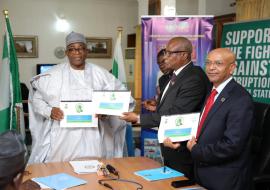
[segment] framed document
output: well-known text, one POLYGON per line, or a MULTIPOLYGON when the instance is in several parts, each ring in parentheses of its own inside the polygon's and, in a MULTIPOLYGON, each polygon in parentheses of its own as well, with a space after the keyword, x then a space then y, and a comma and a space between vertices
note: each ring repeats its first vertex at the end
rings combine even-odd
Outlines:
POLYGON ((95 112, 93 106, 93 102, 89 101, 61 101, 60 104, 60 108, 64 113, 64 117, 65 118, 60 121, 60 127, 65 127, 72 128, 77 127, 75 128, 82 127, 98 127, 98 119, 99 118, 95 117, 95 112))
POLYGON ((96 114, 112 115, 121 116, 123 112, 128 112, 131 93, 130 91, 94 91, 93 93, 92 100, 94 104, 96 114))
POLYGON ((170 138, 172 142, 179 142, 189 140, 193 137, 191 136, 196 136, 199 121, 200 115, 200 113, 192 113, 188 114, 183 114, 166 116, 162 116, 158 132, 158 137, 159 143, 163 143, 163 142, 166 138, 170 138))

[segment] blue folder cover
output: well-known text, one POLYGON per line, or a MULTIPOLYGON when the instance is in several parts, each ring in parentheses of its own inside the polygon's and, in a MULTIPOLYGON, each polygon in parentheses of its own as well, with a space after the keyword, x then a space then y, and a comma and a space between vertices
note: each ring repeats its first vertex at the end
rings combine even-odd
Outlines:
POLYGON ((139 176, 140 176, 149 181, 153 181, 158 180, 171 178, 184 176, 184 174, 175 170, 172 169, 168 167, 166 167, 166 170, 164 174, 164 167, 160 167, 160 168, 151 169, 147 170, 143 170, 135 172, 134 173, 139 176))
POLYGON ((60 190, 76 186, 84 184, 88 183, 87 182, 79 178, 74 177, 64 173, 60 173, 58 174, 57 174, 45 177, 35 178, 35 182, 36 181, 45 185, 51 188, 58 190, 60 190))

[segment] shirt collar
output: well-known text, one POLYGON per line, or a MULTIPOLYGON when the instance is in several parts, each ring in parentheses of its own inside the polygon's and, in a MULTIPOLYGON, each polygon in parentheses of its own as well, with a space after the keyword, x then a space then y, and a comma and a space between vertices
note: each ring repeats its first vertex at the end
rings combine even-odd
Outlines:
MULTIPOLYGON (((219 94, 220 94, 227 84, 232 80, 232 76, 230 77, 219 85, 217 88, 215 88, 218 93, 219 94)), ((213 88, 214 90, 214 87, 213 88)))
POLYGON ((183 66, 178 69, 179 70, 174 71, 175 75, 177 76, 185 67, 191 63, 191 61, 189 62, 183 66))

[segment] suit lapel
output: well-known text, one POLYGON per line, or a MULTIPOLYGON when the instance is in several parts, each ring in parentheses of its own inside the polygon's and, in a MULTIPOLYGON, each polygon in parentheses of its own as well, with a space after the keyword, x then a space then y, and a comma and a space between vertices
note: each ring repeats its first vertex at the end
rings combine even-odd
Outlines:
MULTIPOLYGON (((175 85, 170 86, 165 93, 164 96, 158 105, 158 109, 161 106, 168 95, 172 90, 173 89, 178 87, 181 83, 181 78, 187 73, 188 73, 193 66, 193 63, 192 62, 190 63, 177 75, 176 80, 174 84, 175 85)), ((170 80, 169 81, 170 83, 170 80)), ((168 83, 167 84, 168 86, 168 83)))
POLYGON ((164 75, 163 76, 162 81, 158 81, 162 83, 158 84, 162 86, 159 86, 160 90, 160 93, 158 97, 158 105, 160 103, 161 99, 161 97, 167 85, 170 80, 170 75, 171 77, 172 73, 164 75))
POLYGON ((199 137, 201 136, 207 127, 207 125, 208 123, 218 110, 219 109, 220 109, 224 102, 226 102, 230 97, 230 92, 234 85, 235 81, 232 79, 225 87, 221 92, 221 93, 218 97, 214 103, 213 107, 212 107, 207 116, 202 127, 199 137))

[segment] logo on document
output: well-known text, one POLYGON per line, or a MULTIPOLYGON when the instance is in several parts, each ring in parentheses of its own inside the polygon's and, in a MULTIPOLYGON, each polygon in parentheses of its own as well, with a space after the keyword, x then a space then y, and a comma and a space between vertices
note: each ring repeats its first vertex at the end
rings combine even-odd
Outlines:
POLYGON ((79 103, 75 105, 76 112, 79 113, 83 112, 83 105, 80 103, 79 103))
POLYGON ((112 101, 116 100, 116 98, 115 93, 112 93, 110 99, 112 101))
POLYGON ((182 118, 181 117, 177 117, 175 121, 175 125, 178 126, 179 126, 183 125, 182 120, 182 118))

